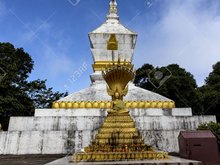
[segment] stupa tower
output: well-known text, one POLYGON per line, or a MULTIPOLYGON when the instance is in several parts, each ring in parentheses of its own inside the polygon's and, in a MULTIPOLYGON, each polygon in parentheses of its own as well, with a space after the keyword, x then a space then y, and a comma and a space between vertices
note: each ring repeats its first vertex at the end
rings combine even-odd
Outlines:
POLYGON ((105 23, 104 23, 99 27, 93 31, 89 33, 89 37, 91 45, 91 51, 93 56, 94 62, 93 66, 94 74, 92 74, 91 78, 92 82, 102 79, 101 72, 106 65, 112 64, 112 61, 117 61, 119 53, 122 61, 126 60, 127 64, 131 65, 134 51, 136 43, 137 35, 136 33, 128 29, 120 23, 120 20, 118 15, 118 11, 117 4, 116 0, 111 0, 109 6, 109 14, 107 15, 105 23), (114 46, 114 42, 116 44, 114 48, 112 49, 110 48, 112 43, 114 46))
MULTIPOLYGON (((111 101, 111 97, 107 94, 106 89, 106 85, 107 85, 102 76, 102 71, 107 67, 105 66, 110 66, 117 62, 120 55, 121 63, 126 64, 129 68, 133 67, 132 61, 137 38, 137 33, 130 30, 121 24, 120 19, 118 13, 118 5, 116 0, 110 0, 109 11, 106 17, 106 21, 100 26, 91 32, 89 33, 90 47, 93 58, 94 63, 92 65, 94 71, 90 76, 91 82, 91 86, 78 92, 70 94, 70 95, 58 101, 54 104, 53 108, 71 108, 70 103, 68 107, 64 104, 67 102, 79 102, 74 104, 73 108, 110 108, 110 106, 104 106, 104 105, 109 105, 108 101, 111 101), (99 106, 93 106, 93 102, 99 102, 99 106), (92 105, 85 106, 89 101, 92 105), (64 102, 63 104, 60 102, 64 102)), ((124 100, 129 102, 127 107, 131 108, 132 103, 133 104, 132 108, 138 108, 138 102, 142 102, 139 104, 143 108, 146 102, 146 108, 155 107, 157 103, 154 101, 160 102, 159 105, 160 108, 173 107, 175 106, 173 101, 167 98, 155 93, 140 88, 136 86, 130 81, 128 94, 125 96, 124 100), (153 103, 151 107, 149 101, 153 103)))

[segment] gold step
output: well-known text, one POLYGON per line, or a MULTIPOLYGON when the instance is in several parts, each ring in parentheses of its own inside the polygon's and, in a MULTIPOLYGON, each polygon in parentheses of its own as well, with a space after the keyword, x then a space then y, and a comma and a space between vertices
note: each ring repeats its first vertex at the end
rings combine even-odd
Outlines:
POLYGON ((129 116, 113 116, 115 117, 111 116, 108 116, 105 121, 106 122, 133 122, 132 118, 129 116))
POLYGON ((134 143, 142 145, 143 144, 144 146, 144 143, 142 139, 97 139, 95 140, 96 144, 102 145, 107 144, 118 144, 116 145, 125 144, 134 144, 134 143))
MULTIPOLYGON (((124 139, 131 138, 137 138, 139 136, 137 132, 133 133, 127 133, 119 134, 119 138, 126 138, 124 139)), ((103 134, 98 134, 97 133, 96 138, 103 139, 111 138, 112 136, 112 134, 110 133, 101 133, 103 134)))
POLYGON ((124 123, 119 122, 111 123, 113 122, 109 123, 111 122, 106 122, 103 124, 103 128, 134 128, 135 126, 136 125, 132 122, 124 123))
POLYGON ((143 152, 123 152, 117 153, 117 152, 99 153, 75 153, 73 156, 73 160, 74 162, 81 161, 105 161, 122 160, 135 160, 152 159, 161 160, 165 159, 169 159, 168 154, 165 152, 158 152, 147 151, 143 152))
POLYGON ((101 128, 100 130, 99 128, 99 133, 111 133, 115 132, 126 133, 136 133, 137 131, 137 129, 135 128, 101 128))

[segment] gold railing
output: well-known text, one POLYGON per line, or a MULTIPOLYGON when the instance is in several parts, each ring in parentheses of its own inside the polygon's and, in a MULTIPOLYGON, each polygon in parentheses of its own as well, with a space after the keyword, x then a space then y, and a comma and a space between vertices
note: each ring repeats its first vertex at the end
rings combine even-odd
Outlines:
MULTIPOLYGON (((53 102, 52 107, 54 109, 75 109, 84 108, 91 109, 89 108, 107 109, 111 109, 112 107, 112 101, 78 101, 74 102, 53 102)), ((126 108, 159 108, 168 109, 175 108, 175 102, 173 101, 124 101, 126 106, 126 108)))

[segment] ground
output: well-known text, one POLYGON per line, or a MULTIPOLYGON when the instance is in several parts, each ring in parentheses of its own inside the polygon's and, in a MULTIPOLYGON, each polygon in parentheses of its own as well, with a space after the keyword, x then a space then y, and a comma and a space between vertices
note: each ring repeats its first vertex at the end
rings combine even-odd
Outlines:
POLYGON ((43 165, 50 162, 60 158, 65 157, 65 155, 28 155, 16 156, 8 155, 6 156, 0 155, 0 165, 43 165))

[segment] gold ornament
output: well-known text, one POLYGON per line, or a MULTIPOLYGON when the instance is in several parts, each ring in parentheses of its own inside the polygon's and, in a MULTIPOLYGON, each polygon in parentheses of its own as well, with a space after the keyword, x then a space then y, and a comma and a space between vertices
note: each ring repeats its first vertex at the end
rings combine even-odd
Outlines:
POLYGON ((92 108, 92 103, 91 102, 87 102, 85 106, 87 108, 92 108))
POLYGON ((138 104, 137 101, 133 101, 131 104, 131 108, 137 108, 138 104))
POLYGON ((65 109, 66 107, 66 103, 65 102, 61 102, 60 101, 59 106, 61 109, 65 109))
POLYGON ((107 109, 112 108, 112 103, 111 102, 107 102, 106 105, 106 107, 107 109))
POLYGON ((72 103, 70 102, 69 101, 66 105, 67 110, 68 109, 72 109, 73 107, 72 103))
POLYGON ((52 108, 57 109, 59 109, 59 103, 57 102, 53 102, 52 104, 52 108))
POLYGON ((73 104, 73 108, 79 108, 79 103, 78 102, 74 102, 73 104))
POLYGON ((105 107, 106 109, 105 104, 104 102, 100 102, 99 107, 99 108, 104 109, 105 107))
POLYGON ((151 105, 150 102, 145 102, 144 108, 150 108, 151 105))
POLYGON ((93 104, 93 108, 99 108, 99 103, 98 102, 94 102, 93 104))
POLYGON ((85 108, 85 102, 81 101, 79 104, 79 108, 85 108))
POLYGON ((118 50, 118 40, 117 42, 116 35, 115 34, 111 34, 110 38, 107 44, 107 50, 118 50))

